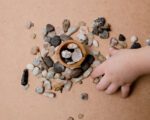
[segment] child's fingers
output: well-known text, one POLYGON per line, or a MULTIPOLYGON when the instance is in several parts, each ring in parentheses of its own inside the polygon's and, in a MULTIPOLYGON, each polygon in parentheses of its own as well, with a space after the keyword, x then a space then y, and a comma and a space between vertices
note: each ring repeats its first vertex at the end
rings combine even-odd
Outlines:
POLYGON ((119 85, 112 83, 106 90, 105 92, 108 94, 112 94, 116 92, 118 90, 119 86, 119 85))
POLYGON ((110 49, 109 47, 109 53, 112 57, 114 55, 119 51, 116 49, 111 47, 110 49))
POLYGON ((96 88, 99 90, 104 90, 112 83, 107 79, 106 74, 100 81, 97 85, 96 88))
POLYGON ((129 95, 130 89, 130 85, 125 85, 121 87, 121 93, 123 98, 127 97, 129 95))
POLYGON ((94 78, 98 77, 99 76, 104 74, 104 63, 102 63, 102 64, 95 68, 91 74, 91 77, 94 78))

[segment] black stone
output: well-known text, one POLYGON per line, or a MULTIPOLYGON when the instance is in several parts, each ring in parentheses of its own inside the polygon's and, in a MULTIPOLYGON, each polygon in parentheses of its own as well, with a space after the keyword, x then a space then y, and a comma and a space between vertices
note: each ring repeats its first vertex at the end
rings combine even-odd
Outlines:
POLYGON ((53 65, 54 64, 52 59, 48 56, 47 56, 43 58, 44 63, 49 67, 52 67, 53 65))
POLYGON ((99 35, 99 32, 98 27, 94 27, 92 31, 93 34, 95 35, 99 35))
POLYGON ((81 64, 81 68, 84 72, 85 71, 90 67, 90 64, 85 62, 81 64))
POLYGON ((25 86, 26 85, 28 84, 28 75, 29 77, 28 69, 24 69, 21 80, 21 85, 25 86))
POLYGON ((137 49, 142 47, 141 44, 136 42, 137 43, 133 43, 131 47, 131 49, 137 49))
POLYGON ((60 36, 53 36, 55 37, 51 38, 50 43, 52 46, 56 47, 61 44, 61 41, 60 36))
POLYGON ((72 70, 71 76, 72 78, 76 78, 80 77, 83 73, 83 70, 80 68, 76 68, 72 70))
POLYGON ((49 24, 47 24, 46 27, 46 31, 47 33, 51 32, 55 30, 55 27, 53 25, 49 24))
POLYGON ((60 73, 65 71, 65 67, 61 64, 59 62, 55 62, 57 63, 54 63, 54 70, 56 73, 60 73))
POLYGON ((126 37, 122 34, 120 34, 119 37, 119 41, 125 41, 126 39, 126 37))
POLYGON ((72 58, 62 58, 62 59, 65 63, 72 62, 72 58))
POLYGON ((94 21, 97 22, 100 26, 104 26, 104 25, 106 21, 104 17, 100 17, 94 21))

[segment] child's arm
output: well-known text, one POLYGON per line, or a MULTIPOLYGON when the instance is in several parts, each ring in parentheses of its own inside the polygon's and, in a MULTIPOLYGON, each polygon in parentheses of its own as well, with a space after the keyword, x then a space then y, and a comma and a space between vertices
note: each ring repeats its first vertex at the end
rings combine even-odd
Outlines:
POLYGON ((108 94, 111 94, 117 91, 119 87, 121 87, 122 97, 127 97, 130 91, 130 87, 133 82, 140 76, 145 74, 149 74, 150 72, 150 46, 138 49, 130 49, 118 50, 110 49, 110 53, 112 56, 102 64, 97 67, 93 72, 91 75, 93 79, 94 78, 97 77, 104 74, 104 75, 100 82, 98 83, 97 88, 97 89, 102 90, 106 90, 104 91, 108 94))

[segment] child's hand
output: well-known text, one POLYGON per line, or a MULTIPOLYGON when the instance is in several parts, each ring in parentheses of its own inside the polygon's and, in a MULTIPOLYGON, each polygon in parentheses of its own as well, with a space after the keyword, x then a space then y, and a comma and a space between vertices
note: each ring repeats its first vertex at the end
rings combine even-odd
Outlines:
POLYGON ((116 50, 112 48, 111 47, 110 52, 111 57, 103 63, 96 68, 91 75, 93 79, 99 76, 104 75, 101 80, 97 85, 97 89, 100 90, 106 90, 104 91, 108 94, 112 94, 114 93, 121 87, 122 98, 123 97, 127 97, 130 91, 130 87, 131 85, 137 78, 140 74, 140 72, 138 68, 137 69, 138 64, 138 60, 136 56, 137 53, 136 50, 124 49, 126 50, 116 50))

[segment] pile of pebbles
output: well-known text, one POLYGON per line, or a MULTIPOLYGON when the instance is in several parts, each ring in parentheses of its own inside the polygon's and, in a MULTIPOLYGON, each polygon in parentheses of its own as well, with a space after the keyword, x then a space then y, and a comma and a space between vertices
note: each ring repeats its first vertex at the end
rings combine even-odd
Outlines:
MULTIPOLYGON (((100 51, 94 50, 93 48, 99 47, 99 43, 96 39, 95 41, 93 31, 92 29, 91 31, 84 21, 80 21, 77 25, 72 26, 70 20, 66 19, 62 22, 62 29, 60 33, 58 33, 54 26, 51 24, 47 24, 44 29, 43 32, 43 37, 44 41, 43 48, 40 49, 38 46, 33 46, 31 49, 31 53, 34 57, 32 63, 27 64, 22 75, 21 84, 26 90, 29 86, 28 79, 28 71, 29 71, 40 81, 38 86, 35 88, 35 92, 39 94, 43 94, 45 96, 49 98, 53 98, 56 97, 56 92, 70 91, 72 87, 75 83, 82 83, 83 80, 89 77, 94 68, 106 60, 106 58, 102 55, 100 51), (68 41, 66 40, 70 40, 77 41, 83 44, 83 45, 88 52, 84 60, 78 68, 70 68, 63 65, 56 58, 56 54, 58 49, 63 42, 68 41), (72 35, 77 32, 77 37, 73 40, 72 35)), ((61 57, 65 63, 69 65, 72 64, 79 62, 83 57, 83 55, 82 51, 78 45, 74 43, 69 43, 60 53, 61 57)), ((80 98, 83 100, 88 100, 88 94, 86 93, 81 93, 80 98)), ((27 29, 29 29, 35 25, 31 22, 28 22, 27 29)), ((105 29, 104 25, 101 25, 105 31, 109 29, 105 29)), ((97 84, 96 83, 95 80, 93 83, 97 84)))

